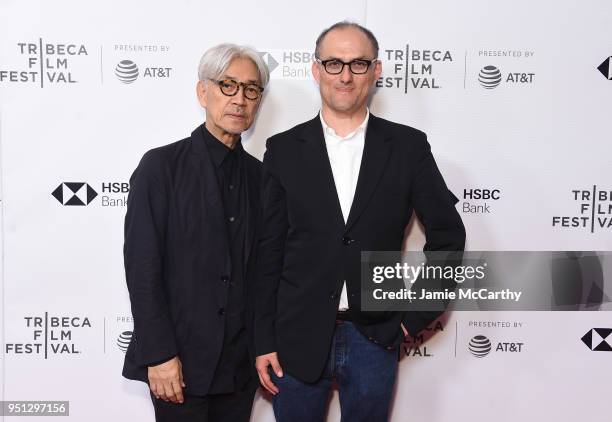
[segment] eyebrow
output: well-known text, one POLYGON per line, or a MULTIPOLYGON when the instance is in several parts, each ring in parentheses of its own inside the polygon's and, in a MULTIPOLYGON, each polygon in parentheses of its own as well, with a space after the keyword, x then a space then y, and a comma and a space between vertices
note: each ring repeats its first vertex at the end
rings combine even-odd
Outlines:
MULTIPOLYGON (((368 58, 367 58, 364 56, 358 56, 347 61, 349 62, 355 60, 373 60, 368 58)), ((334 60, 343 61, 343 59, 337 57, 333 57, 333 56, 327 59, 321 59, 319 60, 325 61, 330 60, 334 60)))
MULTIPOLYGON (((238 78, 228 75, 224 75, 223 74, 222 79, 231 79, 237 81, 238 81, 238 78)), ((243 82, 247 84, 257 84, 260 83, 256 80, 247 80, 243 82)))

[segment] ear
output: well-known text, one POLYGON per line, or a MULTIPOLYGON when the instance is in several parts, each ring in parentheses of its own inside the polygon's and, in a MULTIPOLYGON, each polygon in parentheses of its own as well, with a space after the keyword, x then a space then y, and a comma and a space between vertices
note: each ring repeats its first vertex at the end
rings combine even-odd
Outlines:
POLYGON ((382 64, 380 60, 377 60, 374 70, 375 82, 379 79, 380 79, 382 72, 382 64))
POLYGON ((204 81, 198 81, 197 85, 196 86, 196 91, 199 103, 204 108, 208 107, 207 106, 207 97, 208 83, 204 81))
POLYGON ((317 61, 313 61, 311 69, 312 73, 313 76, 317 83, 318 85, 320 81, 320 69, 317 61))

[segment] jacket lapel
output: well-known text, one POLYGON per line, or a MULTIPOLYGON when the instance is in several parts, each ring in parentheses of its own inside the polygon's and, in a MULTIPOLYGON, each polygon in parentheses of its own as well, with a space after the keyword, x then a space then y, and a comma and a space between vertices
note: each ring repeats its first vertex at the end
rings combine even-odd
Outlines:
POLYGON ((364 149, 355 193, 346 226, 346 230, 350 229, 355 223, 366 207, 374 192, 384 171, 390 155, 391 145, 389 141, 392 137, 385 130, 385 128, 380 119, 370 114, 365 137, 364 149))
POLYGON ((306 124, 300 136, 300 140, 306 145, 303 150, 304 154, 303 159, 307 166, 307 172, 309 179, 310 191, 316 193, 316 201, 321 203, 322 209, 330 211, 331 217, 335 223, 341 226, 345 225, 328 155, 320 117, 318 115, 306 124))

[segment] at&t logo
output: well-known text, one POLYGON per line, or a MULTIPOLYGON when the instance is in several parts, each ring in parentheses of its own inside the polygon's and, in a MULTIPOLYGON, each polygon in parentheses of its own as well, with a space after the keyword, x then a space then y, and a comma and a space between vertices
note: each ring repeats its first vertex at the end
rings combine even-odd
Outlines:
MULTIPOLYGON (((493 351, 493 345, 490 339, 483 335, 476 335, 469 341, 468 348, 472 355, 478 358, 483 358, 493 351)), ((523 351, 524 342, 497 342, 494 352, 502 352, 519 353, 523 351)))
POLYGON ((133 332, 131 331, 123 331, 119 336, 117 340, 117 345, 121 351, 125 353, 126 352, 132 337, 133 332))
MULTIPOLYGON (((140 70, 137 64, 131 60, 122 60, 115 66, 115 75, 119 81, 125 84, 132 84, 140 77, 140 70)), ((168 67, 145 67, 141 78, 170 78, 172 68, 168 67)))
POLYGON ((479 71, 478 78, 479 84, 486 89, 493 89, 499 86, 503 82, 507 84, 521 85, 528 84, 533 84, 535 73, 531 72, 527 73, 521 72, 508 72, 505 77, 499 68, 493 65, 486 65, 479 71))

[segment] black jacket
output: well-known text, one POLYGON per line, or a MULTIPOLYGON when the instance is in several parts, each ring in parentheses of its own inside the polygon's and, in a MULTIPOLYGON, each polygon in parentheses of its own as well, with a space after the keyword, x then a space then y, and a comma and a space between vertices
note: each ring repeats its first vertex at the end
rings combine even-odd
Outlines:
POLYGON ((371 340, 385 347, 396 347, 403 338, 400 326, 402 321, 412 335, 416 335, 442 312, 360 312, 360 251, 401 251, 405 229, 414 210, 425 229, 426 239, 425 250, 460 250, 464 249, 465 229, 455 207, 456 199, 447 188, 433 158, 425 134, 415 129, 378 118, 370 114, 359 177, 348 221, 344 222, 326 149, 321 122, 318 117, 268 139, 263 165, 263 219, 258 256, 258 275, 256 284, 255 337, 257 355, 278 351, 280 364, 285 371, 306 382, 316 381, 324 369, 330 346, 343 282, 346 281, 349 304, 357 328, 371 340))
MULTIPOLYGON (((154 149, 145 154, 131 178, 125 227, 124 261, 134 323, 133 336, 125 357, 123 373, 126 378, 147 381, 147 366, 156 364, 176 355, 181 359, 186 391, 192 394, 207 394, 222 348, 224 332, 224 307, 227 303, 229 282, 232 276, 229 246, 222 200, 212 162, 203 137, 203 127, 199 126, 188 138, 169 145, 154 149)), ((257 224, 260 200, 261 163, 245 152, 248 214, 246 222, 245 267, 245 294, 249 294, 256 253, 257 224)), ((252 340, 252 307, 247 306, 247 330, 252 340)))

